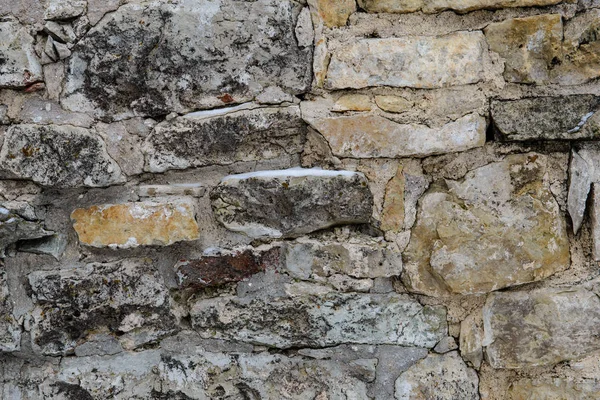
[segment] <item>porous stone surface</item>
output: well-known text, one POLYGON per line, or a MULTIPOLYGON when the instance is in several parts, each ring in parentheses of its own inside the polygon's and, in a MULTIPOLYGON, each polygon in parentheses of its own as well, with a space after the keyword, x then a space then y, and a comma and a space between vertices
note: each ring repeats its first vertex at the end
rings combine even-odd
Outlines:
POLYGON ((372 196, 367 186, 366 179, 362 174, 345 171, 328 171, 304 169, 279 170, 229 176, 224 178, 211 193, 212 205, 217 219, 230 230, 242 232, 251 237, 257 238, 264 237, 278 238, 283 237, 293 237, 340 224, 365 223, 369 221, 372 210, 372 196), (271 204, 266 210, 261 204, 271 204))
POLYGON ((194 203, 189 200, 181 199, 173 202, 135 202, 137 203, 96 205, 86 209, 77 209, 72 212, 71 216, 73 227, 77 233, 79 241, 83 244, 95 247, 129 248, 146 245, 156 245, 167 246, 179 241, 190 240, 195 240, 199 238, 199 229, 195 217, 194 203))
POLYGON ((503 161, 489 164, 471 171, 460 181, 446 180, 447 188, 433 186, 422 198, 416 224, 409 245, 405 253, 405 272, 402 278, 411 291, 431 295, 438 295, 450 292, 463 294, 484 293, 519 284, 540 280, 569 267, 569 249, 565 221, 545 179, 547 160, 543 155, 531 153, 507 156, 503 161))
POLYGON ((9 19, 0 21, 0 88, 22 88, 39 81, 43 80, 43 73, 42 68, 33 48, 34 39, 29 33, 26 27, 22 25, 17 21, 9 19))

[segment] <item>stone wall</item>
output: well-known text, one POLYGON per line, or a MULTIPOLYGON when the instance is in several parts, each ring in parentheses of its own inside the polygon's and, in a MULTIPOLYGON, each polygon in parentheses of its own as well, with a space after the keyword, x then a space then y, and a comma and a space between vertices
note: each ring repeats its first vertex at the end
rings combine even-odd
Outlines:
POLYGON ((5 399, 440 399, 599 399, 600 389, 600 185, 600 22, 600 2, 594 0, 71 0, 0 0, 0 398, 5 399))

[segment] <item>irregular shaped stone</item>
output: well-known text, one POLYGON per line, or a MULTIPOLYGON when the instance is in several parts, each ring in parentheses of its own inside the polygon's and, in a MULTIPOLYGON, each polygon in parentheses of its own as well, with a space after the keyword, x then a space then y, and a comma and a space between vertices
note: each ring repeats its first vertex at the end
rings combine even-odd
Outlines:
POLYGON ((458 344, 457 346, 455 339, 451 336, 447 336, 449 337, 444 338, 435 346, 433 350, 437 353, 443 354, 458 349, 458 344))
POLYGON ((569 380, 557 378, 551 379, 538 379, 522 379, 512 383, 508 392, 510 400, 528 400, 533 399, 556 400, 595 400, 600 392, 600 386, 596 380, 586 379, 581 382, 573 382, 569 380))
POLYGON ((295 169, 258 172, 225 177, 211 193, 212 206, 216 218, 227 228, 255 238, 266 237, 274 238, 287 237, 295 237, 318 230, 344 224, 367 223, 372 213, 373 199, 363 174, 347 171, 328 171, 317 169, 295 169))
POLYGON ((83 267, 53 271, 35 271, 29 275, 29 282, 37 306, 32 314, 32 341, 42 354, 51 355, 64 355, 72 353, 79 342, 84 340, 92 333, 103 331, 116 336, 124 348, 131 349, 154 341, 175 331, 174 319, 169 311, 169 303, 168 292, 159 273, 151 266, 137 260, 127 260, 106 264, 89 264, 83 267))
POLYGON ((484 30, 485 36, 491 50, 499 54, 505 61, 504 77, 508 82, 527 83, 548 83, 551 79, 550 69, 562 59, 562 47, 563 29, 561 15, 557 14, 543 14, 530 17, 509 19, 502 22, 489 24, 484 30))
POLYGON ((204 337, 227 339, 266 345, 279 348, 300 347, 319 347, 336 345, 344 343, 369 344, 389 344, 432 348, 442 338, 446 336, 447 329, 445 308, 424 306, 409 297, 395 294, 345 294, 332 292, 312 295, 307 294, 290 297, 268 298, 257 298, 247 301, 231 296, 200 300, 196 301, 191 307, 190 313, 194 329, 204 337))
POLYGON ((39 222, 29 221, 9 210, 1 206, 0 207, 0 258, 5 257, 5 249, 10 245, 22 240, 39 239, 53 234, 53 232, 45 230, 39 222))
POLYGON ((358 0, 359 4, 365 11, 373 13, 379 13, 383 12, 392 13, 407 13, 421 11, 428 13, 437 13, 446 10, 451 10, 462 13, 483 9, 494 9, 516 7, 535 7, 552 5, 560 3, 563 0, 358 0))
POLYGON ((600 158, 594 152, 590 152, 585 150, 581 151, 582 155, 572 149, 571 156, 571 160, 569 168, 569 186, 567 203, 568 211, 572 221, 574 234, 578 232, 583 221, 588 197, 592 183, 596 176, 595 170, 596 160, 600 161, 600 158))
POLYGON ((308 91, 311 80, 311 63, 312 47, 299 47, 295 34, 296 22, 302 6, 294 1, 266 0, 243 2, 228 0, 214 2, 207 0, 191 0, 174 4, 156 1, 145 4, 126 4, 104 18, 75 46, 69 63, 63 101, 66 108, 90 113, 106 119, 118 119, 135 114, 143 116, 159 116, 174 111, 179 113, 249 101, 269 86, 276 85, 293 95, 308 91))
POLYGON ((44 16, 45 20, 68 20, 80 16, 86 12, 86 0, 49 0, 46 5, 46 10, 44 16))
POLYGON ((600 349, 600 339, 596 333, 600 318, 600 300, 596 294, 581 288, 549 288, 526 292, 513 292, 495 293, 489 296, 483 309, 484 327, 484 342, 487 359, 493 368, 520 368, 543 365, 551 365, 564 361, 580 358, 600 349))
POLYGON ((199 288, 213 286, 217 286, 233 282, 238 282, 270 267, 275 268, 280 265, 281 249, 276 247, 266 251, 255 253, 250 250, 228 254, 222 254, 214 256, 205 256, 198 259, 188 260, 181 260, 176 264, 174 268, 178 278, 179 287, 182 288, 194 287, 199 288))
POLYGON ((113 204, 96 205, 86 209, 76 209, 71 215, 73 225, 81 243, 94 247, 130 248, 146 245, 156 245, 167 246, 177 242, 195 240, 199 238, 199 230, 195 217, 194 203, 190 200, 185 198, 166 202, 154 202, 150 201, 112 205, 113 204))
POLYGON ((456 351, 441 355, 431 354, 411 367, 398 378, 395 385, 395 400, 426 399, 453 400, 455 399, 474 400, 479 400, 479 380, 477 374, 473 369, 467 367, 456 351))
POLYGON ((0 21, 0 88, 22 88, 39 81, 43 80, 42 68, 33 48, 34 38, 28 33, 28 29, 20 24, 15 20, 8 20, 0 21))
POLYGON ((483 327, 483 317, 481 311, 477 311, 467 316, 460 324, 460 338, 459 336, 460 352, 461 356, 473 366, 474 368, 479 369, 483 360, 483 338, 484 334, 483 327))
POLYGON ((368 95, 354 94, 352 95, 345 95, 339 98, 333 106, 332 111, 336 112, 355 111, 370 111, 372 108, 370 97, 368 95))
POLYGON ((542 155, 531 153, 507 156, 504 160, 480 167, 469 172, 462 181, 446 180, 448 189, 435 185, 422 197, 416 224, 412 231, 411 240, 404 254, 405 259, 403 281, 410 291, 436 296, 452 293, 468 294, 483 293, 528 282, 540 280, 567 268, 570 263, 569 243, 564 218, 545 178, 547 159, 542 155))
POLYGON ((96 126, 98 132, 106 144, 107 152, 119 165, 123 173, 129 176, 142 174, 145 161, 141 150, 142 140, 138 135, 128 133, 125 123, 119 122, 111 124, 98 123, 96 126))
POLYGON ((493 100, 491 106, 491 113, 496 130, 508 141, 569 139, 596 138, 600 136, 600 116, 597 112, 600 107, 600 97, 592 95, 569 95, 567 96, 529 98, 517 100, 493 100))
MULTIPOLYGON (((0 260, 0 314, 2 317, 0 320, 0 352, 11 352, 20 350, 21 342, 21 326, 15 318, 13 314, 13 301, 10 295, 6 273, 3 265, 0 260)), ((2 236, 0 233, 0 239, 2 236)))
POLYGON ((60 234, 56 234, 36 239, 31 239, 25 240, 19 244, 18 251, 36 254, 47 254, 52 256, 58 261, 66 248, 68 239, 67 239, 66 235, 60 234))
POLYGON ((300 116, 299 106, 250 109, 254 105, 248 104, 230 108, 192 113, 157 125, 145 142, 143 149, 146 155, 146 170, 153 172, 163 172, 170 169, 182 169, 217 164, 228 164, 238 161, 252 161, 276 158, 283 155, 301 153, 304 144, 307 128, 300 116))
POLYGON ((20 179, 30 179, 45 186, 68 187, 76 187, 80 186, 97 187, 108 186, 122 181, 120 167, 107 155, 105 144, 89 130, 71 126, 49 125, 48 126, 26 125, 11 125, 6 133, 4 144, 0 152, 0 169, 8 170, 20 179))
POLYGON ((339 117, 324 118, 307 121, 329 142, 333 154, 339 157, 364 158, 393 158, 414 156, 418 157, 462 151, 483 146, 485 142, 486 120, 477 114, 471 114, 449 123, 439 128, 430 128, 424 125, 397 123, 381 116, 370 114, 339 117))
POLYGON ((416 37, 373 39, 360 39, 340 48, 332 54, 327 74, 326 87, 330 89, 361 88, 372 86, 410 87, 428 89, 476 83, 483 80, 483 52, 485 47, 483 35, 479 32, 460 32, 438 37, 416 37))
POLYGON ((375 96, 375 101, 378 107, 383 110, 388 112, 395 113, 401 113, 407 111, 411 108, 414 103, 403 98, 398 96, 386 96, 383 95, 379 96, 375 96))
POLYGON ((402 171, 403 167, 400 165, 395 176, 387 183, 386 188, 380 227, 383 231, 399 232, 403 228, 405 215, 404 202, 405 179, 402 171))
POLYGON ((309 0, 308 2, 316 11, 316 12, 323 22, 328 27, 334 27, 345 26, 350 15, 356 12, 356 0, 309 0))

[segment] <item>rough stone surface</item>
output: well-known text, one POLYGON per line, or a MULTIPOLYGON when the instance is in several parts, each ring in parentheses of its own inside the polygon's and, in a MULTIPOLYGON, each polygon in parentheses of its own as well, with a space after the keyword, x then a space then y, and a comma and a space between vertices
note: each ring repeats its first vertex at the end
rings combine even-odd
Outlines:
POLYGON ((591 219, 592 233, 592 251, 593 257, 595 261, 600 261, 600 184, 594 183, 592 186, 591 209, 591 219))
POLYGON ((451 352, 443 355, 431 354, 426 358, 418 362, 401 375, 396 382, 396 388, 395 399, 399 400, 424 399, 452 400, 456 399, 479 400, 478 385, 478 378, 476 372, 465 365, 457 352, 451 352))
POLYGON ((11 19, 0 21, 0 88, 22 88, 30 85, 43 79, 43 71, 38 59, 34 51, 33 45, 34 39, 28 32, 27 28, 16 21, 11 19))
POLYGON ((494 368, 520 368, 539 365, 552 365, 562 361, 580 358, 593 351, 600 349, 600 340, 595 333, 600 322, 600 300, 596 294, 581 288, 564 289, 542 289, 529 292, 516 292, 496 293, 489 296, 483 311, 485 336, 484 343, 488 360, 494 368))
POLYGON ((194 203, 189 200, 181 199, 176 201, 166 202, 142 202, 112 205, 113 204, 96 205, 86 209, 76 209, 71 215, 73 227, 77 233, 80 242, 88 246, 97 247, 129 248, 147 245, 155 245, 166 246, 181 241, 199 239, 199 229, 195 217, 194 203))
POLYGON ((356 11, 356 2, 353 0, 309 0, 310 5, 315 8, 316 12, 326 26, 331 27, 345 26, 349 17, 349 16, 356 11))
POLYGON ((446 312, 443 307, 423 307, 417 302, 407 297, 394 294, 354 294, 326 293, 313 296, 305 295, 264 300, 257 298, 248 303, 235 297, 222 297, 197 301, 191 307, 190 313, 193 327, 204 337, 213 337, 267 345, 279 348, 300 347, 319 347, 337 345, 343 343, 370 344, 389 344, 432 348, 447 333, 446 312))
POLYGON ((591 189, 592 183, 596 178, 596 164, 600 159, 596 153, 592 151, 586 151, 585 149, 578 151, 573 150, 571 154, 571 160, 569 168, 569 186, 567 206, 572 221, 574 234, 578 232, 583 222, 588 196, 591 189))
POLYGON ((30 179, 43 185, 62 187, 74 187, 79 186, 100 187, 122 182, 121 171, 117 163, 108 156, 104 142, 89 130, 79 127, 51 125, 43 126, 27 125, 12 125, 7 131, 4 143, 0 152, 0 170, 5 169, 21 179, 30 179))
POLYGON ((383 12, 392 13, 407 13, 421 11, 428 13, 435 13, 447 10, 451 10, 463 13, 481 9, 496 9, 510 7, 544 6, 553 5, 561 2, 563 0, 358 0, 360 6, 367 11, 375 13, 383 12))
POLYGON ((39 222, 30 221, 15 213, 10 210, 5 208, 0 205, 0 258, 4 258, 6 247, 19 241, 24 240, 37 239, 51 235, 53 232, 45 230, 39 222))
POLYGON ((484 145, 485 139, 486 124, 485 119, 476 114, 468 115, 438 128, 431 128, 423 125, 413 124, 400 124, 379 115, 367 114, 353 116, 335 117, 309 120, 310 124, 323 135, 328 142, 334 155, 341 157, 366 158, 372 158, 385 157, 392 158, 412 156, 420 157, 437 154, 466 150, 484 145))
POLYGON ((570 95, 572 96, 541 97, 507 101, 492 101, 491 112, 495 127, 505 140, 516 141, 528 140, 597 138, 600 134, 600 118, 597 114, 600 103, 600 98, 593 95, 570 95))
POLYGON ((147 165, 146 169, 152 172, 163 172, 170 169, 181 169, 216 164, 228 164, 238 161, 253 161, 263 159, 269 159, 288 154, 300 153, 306 136, 306 125, 300 118, 299 106, 245 109, 243 105, 241 111, 235 108, 193 113, 157 125, 144 144, 147 165))
POLYGON ((0 262, 0 310, 2 317, 0 320, 0 351, 5 352, 19 351, 21 344, 21 326, 15 318, 13 314, 13 303, 10 294, 8 285, 6 272, 1 261, 0 262))
POLYGON ((360 88, 376 86, 410 87, 428 89, 476 83, 483 79, 483 53, 485 46, 483 35, 479 32, 461 32, 439 37, 418 37, 375 39, 361 39, 338 50, 332 55, 327 74, 326 87, 331 89, 360 88))
POLYGON ((372 210, 372 197, 363 174, 344 171, 328 171, 304 169, 292 169, 229 176, 223 179, 219 185, 211 192, 213 210, 217 219, 230 230, 242 232, 251 237, 269 237, 273 238, 286 237, 296 237, 307 233, 337 225, 369 222, 372 210))
POLYGON ((564 379, 557 378, 552 380, 530 379, 523 379, 513 383, 510 388, 509 392, 511 400, 525 400, 534 399, 557 400, 594 400, 600 391, 600 385, 596 382, 592 380, 586 380, 582 382, 571 382, 564 379))
POLYGON ((182 112, 251 100, 266 87, 274 84, 293 94, 303 93, 309 88, 311 47, 298 47, 294 32, 300 6, 293 1, 261 0, 252 2, 191 0, 175 4, 151 1, 146 5, 126 4, 99 22, 73 50, 69 63, 63 103, 69 109, 89 112, 108 119, 134 114, 154 116, 166 114, 171 110, 182 112))
POLYGON ((405 253, 405 272, 402 278, 411 291, 432 295, 437 295, 449 292, 465 294, 483 293, 528 282, 540 280, 569 267, 570 256, 565 221, 545 179, 547 160, 543 155, 530 153, 508 156, 503 161, 492 163, 469 172, 462 181, 445 180, 448 188, 432 187, 420 201, 420 209, 410 243, 405 253))
POLYGON ((79 342, 95 331, 103 331, 117 336, 123 347, 132 349, 154 341, 167 334, 174 333, 174 318, 169 313, 168 292, 156 270, 140 261, 128 260, 107 264, 89 264, 83 267, 56 271, 37 271, 29 274, 29 282, 37 306, 33 313, 32 330, 32 341, 42 354, 53 355, 65 355, 73 352, 79 342))

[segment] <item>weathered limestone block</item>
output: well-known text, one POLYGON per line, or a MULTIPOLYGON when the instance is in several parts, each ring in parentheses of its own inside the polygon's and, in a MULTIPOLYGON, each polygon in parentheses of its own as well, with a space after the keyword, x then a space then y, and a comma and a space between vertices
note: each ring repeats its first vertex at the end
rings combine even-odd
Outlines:
POLYGON ((252 161, 269 159, 288 154, 296 154, 301 152, 305 141, 307 128, 300 116, 299 106, 283 107, 275 107, 252 109, 253 104, 192 113, 157 125, 145 142, 143 149, 146 155, 146 170, 153 172, 163 172, 170 169, 181 169, 216 164, 228 164, 238 161, 252 161))
POLYGON ((112 205, 113 204, 96 205, 86 209, 76 209, 71 215, 73 226, 78 235, 80 243, 94 247, 130 248, 144 245, 156 245, 167 246, 179 241, 194 240, 199 239, 199 230, 195 217, 194 204, 191 200, 183 198, 166 202, 154 202, 150 201, 112 205))
POLYGON ((68 20, 80 16, 85 13, 86 9, 86 0, 49 0, 46 5, 46 9, 44 17, 47 20, 68 20))
POLYGON ((68 187, 86 186, 91 187, 101 187, 122 182, 121 170, 115 161, 108 156, 104 142, 89 130, 71 126, 49 125, 45 126, 31 125, 13 125, 8 128, 0 154, 0 168, 8 171, 20 179, 30 179, 45 186, 68 187))
POLYGON ((231 1, 191 0, 172 4, 158 1, 141 4, 126 4, 100 21, 74 48, 68 67, 63 103, 69 109, 91 113, 106 119, 117 119, 134 114, 154 116, 167 114, 171 111, 183 113, 197 109, 212 108, 226 104, 247 102, 263 91, 266 87, 275 85, 292 94, 304 93, 310 87, 312 46, 300 47, 295 36, 296 22, 302 8, 300 4, 287 0, 231 1))
POLYGON ((21 340, 21 327, 17 320, 14 318, 13 311, 13 302, 10 295, 9 290, 6 273, 4 269, 4 266, 0 260, 0 315, 2 316, 0 319, 0 352, 11 352, 20 350, 21 340))
POLYGON ((507 81, 522 83, 548 83, 551 79, 550 69, 562 59, 562 50, 563 28, 560 14, 544 14, 530 17, 510 19, 502 22, 490 24, 484 29, 484 33, 491 50, 499 54, 505 61, 505 67, 504 76, 507 81))
POLYGON ((431 354, 402 373, 396 381, 395 399, 400 400, 425 399, 453 400, 457 399, 466 400, 479 400, 478 388, 479 384, 477 373, 466 365, 457 352, 450 352, 442 355, 431 354))
POLYGON ((447 333, 446 312, 444 307, 424 307, 410 297, 394 294, 345 294, 332 292, 323 294, 273 298, 254 298, 250 302, 233 296, 199 300, 192 305, 190 312, 193 327, 204 337, 220 338, 267 345, 279 348, 300 347, 319 347, 336 345, 344 343, 367 344, 391 344, 432 348, 447 333))
POLYGON ((344 95, 339 98, 334 105, 332 109, 333 112, 360 111, 370 111, 373 106, 370 99, 370 96, 361 94, 352 94, 348 95, 344 95))
POLYGON ((372 211, 373 199, 363 174, 347 171, 329 171, 317 169, 295 169, 256 172, 225 177, 211 193, 212 206, 217 220, 227 228, 257 238, 266 238, 295 237, 318 230, 338 225, 369 222, 372 211))
POLYGON ((53 271, 35 271, 29 275, 29 283, 37 306, 32 315, 32 341, 42 354, 51 355, 64 355, 72 353, 75 347, 89 335, 101 331, 116 335, 124 348, 131 349, 156 340, 175 331, 174 319, 169 311, 168 291, 164 285, 161 276, 152 266, 137 260, 126 260, 107 264, 89 264, 83 267, 53 271))
POLYGON ((214 256, 204 256, 200 258, 191 260, 181 260, 176 264, 174 268, 177 275, 180 288, 198 288, 223 285, 223 284, 240 281, 268 268, 276 268, 280 266, 281 260, 281 250, 278 246, 271 249, 260 252, 254 252, 250 250, 221 254, 214 256))
POLYGON ((600 136, 600 116, 597 112, 600 108, 600 97, 584 94, 552 97, 542 97, 513 100, 493 100, 491 106, 491 113, 496 130, 502 135, 504 139, 508 141, 569 139, 596 138, 600 136))
POLYGON ((339 157, 366 158, 393 158, 414 156, 421 157, 437 154, 462 151, 483 146, 485 142, 486 120, 477 114, 471 114, 449 123, 439 128, 430 128, 424 125, 412 124, 400 124, 378 115, 368 114, 351 116, 310 119, 308 123, 323 135, 330 145, 333 154, 339 157))
POLYGON ((358 0, 360 6, 368 12, 377 13, 383 12, 392 13, 407 13, 421 11, 428 13, 437 13, 446 10, 452 10, 460 13, 464 13, 481 9, 494 9, 514 7, 544 6, 553 5, 561 2, 563 0, 358 0))
POLYGON ((533 399, 556 400, 596 400, 600 391, 600 385, 597 380, 587 379, 582 382, 575 382, 565 379, 558 378, 550 379, 522 379, 511 384, 509 391, 509 400, 528 400, 533 399))
POLYGON ((519 368, 542 365, 550 365, 583 357, 589 353, 600 349, 600 339, 597 334, 600 318, 600 299, 596 294, 581 288, 564 289, 556 288, 550 288, 530 291, 495 293, 489 296, 483 310, 484 326, 484 342, 487 358, 493 368, 519 368))
POLYGON ((362 88, 372 86, 410 87, 427 89, 476 83, 483 80, 483 55, 485 47, 483 34, 479 32, 461 32, 439 37, 416 37, 373 39, 362 39, 340 48, 332 54, 325 84, 328 89, 362 88))
POLYGON ((37 239, 48 236, 54 233, 44 229, 39 222, 29 221, 5 208, 0 205, 0 258, 4 258, 6 247, 21 240, 37 239))
POLYGON ((0 21, 0 88, 22 88, 39 81, 43 80, 43 74, 41 65, 35 53, 33 45, 34 39, 29 33, 27 28, 15 20, 9 19, 0 21))
POLYGON ((407 111, 411 108, 414 103, 404 98, 399 96, 385 95, 375 96, 375 101, 378 107, 383 110, 387 112, 396 113, 402 113, 407 111))
POLYGON ((450 292, 464 294, 484 293, 528 282, 540 280, 567 268, 570 262, 569 245, 564 218, 545 178, 547 159, 542 155, 532 153, 507 156, 503 161, 492 163, 469 172, 462 181, 446 180, 447 188, 433 186, 421 200, 416 225, 413 229, 410 243, 404 254, 405 259, 403 279, 409 290, 433 296, 446 294, 450 292))
POLYGON ((323 22, 328 27, 337 27, 346 25, 349 16, 356 11, 356 0, 309 0, 308 2, 316 11, 316 12, 323 22))

